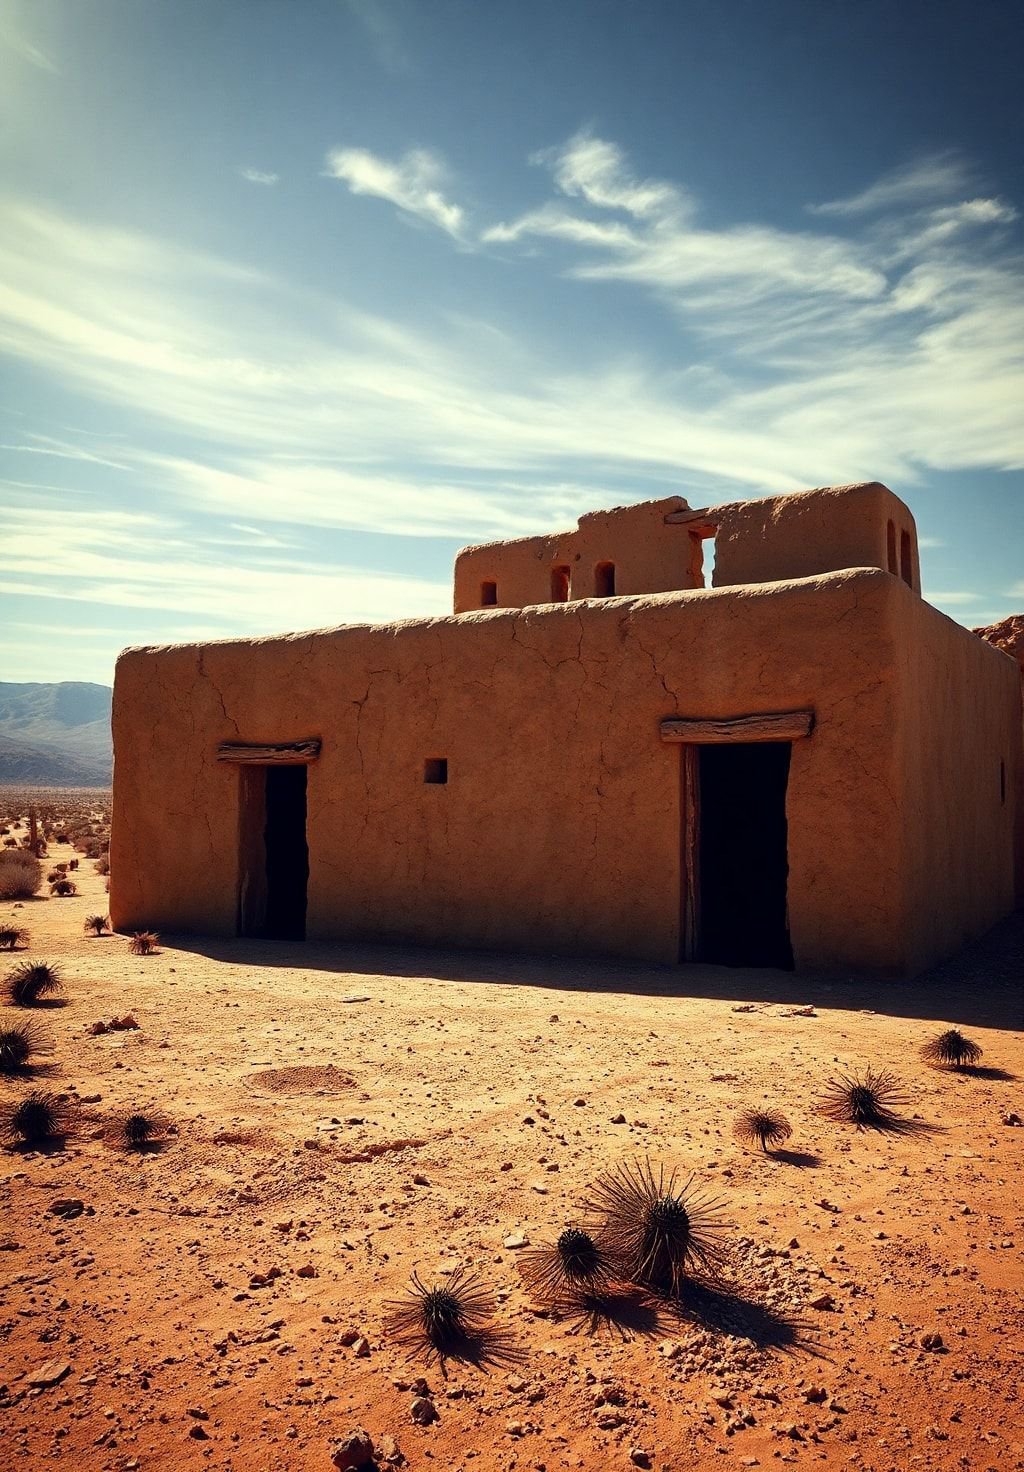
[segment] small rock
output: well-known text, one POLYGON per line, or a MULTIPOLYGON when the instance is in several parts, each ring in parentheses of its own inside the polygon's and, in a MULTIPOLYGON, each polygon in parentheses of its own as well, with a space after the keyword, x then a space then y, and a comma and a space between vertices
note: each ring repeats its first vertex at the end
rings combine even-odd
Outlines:
POLYGON ((374 1444, 368 1433, 363 1428, 356 1428, 347 1434, 335 1449, 332 1455, 332 1465, 341 1472, 356 1472, 372 1463, 374 1456, 374 1444))
POLYGON ((51 1213, 65 1220, 75 1219, 83 1213, 85 1209, 83 1200, 73 1198, 60 1198, 53 1201, 48 1209, 51 1213))
POLYGON ((620 1112, 620 1113, 610 1119, 611 1124, 626 1124, 626 1116, 620 1112))
POLYGON ((426 1396, 420 1395, 413 1400, 410 1410, 412 1420, 419 1425, 427 1426, 439 1418, 439 1414, 432 1399, 426 1396))
POLYGON ((634 1447, 630 1449, 629 1456, 631 1463, 637 1467, 648 1468, 651 1466, 651 1458, 649 1453, 644 1449, 640 1447, 634 1447))
POLYGON ((45 1362, 27 1377, 27 1383, 34 1388, 47 1388, 60 1382, 71 1370, 70 1362, 53 1359, 45 1362))
POLYGON ((366 1358, 370 1356, 370 1347, 369 1343, 365 1337, 361 1336, 354 1341, 352 1347, 355 1357, 366 1358))
POLYGON ((301 1278, 312 1278, 317 1275, 315 1267, 311 1264, 307 1263, 299 1267, 296 1271, 296 1275, 301 1278))
POLYGON ((920 1342, 921 1347, 929 1351, 937 1353, 942 1353, 946 1352, 946 1347, 941 1333, 934 1331, 925 1332, 921 1337, 920 1342))
POLYGON ((834 1299, 830 1293, 824 1292, 810 1301, 810 1307, 817 1310, 824 1311, 831 1310, 834 1306, 834 1299))
POLYGON ((515 1231, 507 1236, 503 1241, 503 1246, 508 1249, 517 1249, 525 1247, 529 1245, 529 1239, 527 1234, 522 1231, 515 1231))

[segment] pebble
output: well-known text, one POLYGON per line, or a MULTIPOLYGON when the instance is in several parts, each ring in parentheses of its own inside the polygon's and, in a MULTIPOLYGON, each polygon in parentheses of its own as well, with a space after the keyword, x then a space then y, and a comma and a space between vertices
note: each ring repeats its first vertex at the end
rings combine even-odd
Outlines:
POLYGON ((410 1408, 411 1418, 416 1424, 426 1426, 438 1419, 439 1415, 432 1399, 424 1395, 419 1395, 414 1399, 410 1408))

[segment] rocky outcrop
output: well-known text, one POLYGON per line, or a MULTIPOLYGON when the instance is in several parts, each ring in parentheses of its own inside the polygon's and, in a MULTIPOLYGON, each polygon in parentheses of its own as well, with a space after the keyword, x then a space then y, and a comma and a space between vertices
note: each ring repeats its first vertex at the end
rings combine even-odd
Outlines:
POLYGON ((989 626, 975 628, 973 632, 1015 659, 1024 676, 1024 613, 1011 615, 999 622, 989 626))

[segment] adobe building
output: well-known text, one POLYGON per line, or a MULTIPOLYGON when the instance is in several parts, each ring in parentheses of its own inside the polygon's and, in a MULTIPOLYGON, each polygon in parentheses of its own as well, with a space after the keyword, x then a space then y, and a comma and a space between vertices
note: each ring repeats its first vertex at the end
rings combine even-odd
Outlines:
POLYGON ((916 973, 1013 909, 1023 774, 1020 676, 1015 661, 922 600, 914 518, 884 485, 863 483, 692 510, 681 496, 583 516, 574 531, 465 548, 456 558, 454 615, 257 639, 126 650, 118 660, 114 696, 115 765, 110 904, 113 926, 207 935, 390 941, 731 964, 916 973))

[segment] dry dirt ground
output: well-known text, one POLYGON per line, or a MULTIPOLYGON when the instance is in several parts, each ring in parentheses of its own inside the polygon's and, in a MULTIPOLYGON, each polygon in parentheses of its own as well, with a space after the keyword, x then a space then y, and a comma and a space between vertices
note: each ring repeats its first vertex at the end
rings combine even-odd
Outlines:
MULTIPOLYGON (((1024 1113, 1021 917, 924 982, 886 985, 704 968, 683 970, 407 950, 178 940, 148 959, 131 956, 125 937, 86 938, 82 918, 105 907, 103 882, 83 859, 78 898, 0 905, 33 933, 29 955, 62 963, 68 1004, 45 1012, 56 1046, 46 1085, 80 1100, 80 1124, 62 1152, 0 1152, 0 1407, 3 1467, 329 1469, 332 1447, 354 1424, 365 1426, 386 1456, 418 1469, 707 1468, 798 1464, 871 1469, 1024 1468, 1023 1130, 1003 1120, 1024 1113), (549 1241, 575 1216, 595 1176, 620 1160, 648 1156, 696 1173, 726 1200, 737 1285, 676 1312, 640 1301, 597 1324, 536 1313, 518 1278, 516 1240, 549 1241), (386 1332, 384 1303, 401 1295, 413 1269, 433 1278, 467 1263, 492 1284, 518 1363, 425 1365, 386 1332), (864 1133, 817 1118, 813 1105, 833 1071, 888 1064, 908 1086, 907 1117, 938 1127, 934 1133, 864 1133), (795 1127, 789 1153, 772 1158, 740 1149, 730 1131, 738 1107, 762 1100, 782 1107, 795 1127), (916 1049, 942 1023, 957 1022, 982 1043, 989 1074, 964 1078, 927 1068, 916 1049), (100 1138, 109 1118, 138 1106, 160 1108, 178 1128, 159 1153, 132 1158, 100 1138), (425 1377, 438 1419, 421 1426, 411 1416, 415 1378, 425 1377), (140 1029, 93 1037, 90 1024, 132 1011, 140 1029), (46 1360, 69 1366, 57 1384, 33 1389, 30 1378, 46 1360), (51 1210, 58 1199, 80 1199, 83 1213, 66 1220, 51 1210)), ((6 1108, 28 1085, 1 1079, 0 1098, 6 1108)))

